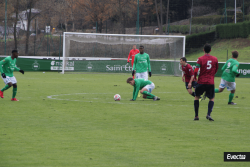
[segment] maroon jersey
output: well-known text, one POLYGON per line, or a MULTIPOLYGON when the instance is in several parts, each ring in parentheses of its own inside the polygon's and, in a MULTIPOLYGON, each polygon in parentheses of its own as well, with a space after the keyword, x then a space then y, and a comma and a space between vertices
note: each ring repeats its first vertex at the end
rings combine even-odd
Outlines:
POLYGON ((195 75, 194 74, 192 67, 190 64, 188 64, 185 66, 182 65, 182 70, 184 74, 185 78, 185 82, 190 82, 191 76, 195 75))
POLYGON ((206 54, 206 55, 199 57, 197 61, 197 65, 196 66, 200 67, 200 72, 198 80, 198 84, 204 84, 213 85, 214 83, 214 77, 218 70, 218 59, 215 57, 209 54, 206 54))

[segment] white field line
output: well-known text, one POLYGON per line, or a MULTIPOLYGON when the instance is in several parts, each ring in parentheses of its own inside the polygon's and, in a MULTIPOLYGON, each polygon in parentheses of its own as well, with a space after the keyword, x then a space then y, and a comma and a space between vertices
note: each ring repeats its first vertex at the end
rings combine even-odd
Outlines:
MULTIPOLYGON (((110 102, 105 102, 95 101, 95 100, 100 99, 102 98, 89 98, 91 99, 95 99, 94 101, 79 100, 69 99, 62 99, 58 97, 63 96, 70 96, 75 95, 98 94, 115 94, 113 93, 74 93, 72 94, 65 94, 55 95, 47 96, 48 99, 58 100, 63 101, 67 101, 84 102, 90 103, 94 102, 101 103, 118 104, 138 104, 136 105, 141 104, 143 103, 129 102, 131 103, 124 103, 120 101, 110 102)), ((230 106, 230 108, 241 109, 250 109, 250 107, 236 107, 230 106)), ((193 105, 191 104, 189 105, 179 105, 177 106, 184 107, 193 107, 193 105)), ((167 104, 162 104, 160 105, 169 106, 175 106, 171 104, 169 104, 165 103, 167 104)), ((143 104, 144 105, 158 105, 157 103, 155 104, 143 104)), ((224 100, 228 100, 226 99, 217 99, 221 101, 224 100)), ((183 100, 181 99, 170 99, 173 100, 183 100)), ((221 107, 213 107, 216 108, 223 108, 221 107)), ((192 98, 190 96, 190 98, 192 102, 192 98)), ((205 101, 200 102, 203 103, 205 103, 205 101)), ((163 93, 167 93, 165 92, 160 92, 163 93)), ((131 93, 127 93, 125 94, 129 94, 131 93)), ((209 101, 207 100, 206 100, 207 102, 209 101)), ((226 104, 225 107, 227 106, 226 104)), ((174 93, 176 93, 175 91, 174 93)), ((180 93, 182 93, 181 91, 180 93)))

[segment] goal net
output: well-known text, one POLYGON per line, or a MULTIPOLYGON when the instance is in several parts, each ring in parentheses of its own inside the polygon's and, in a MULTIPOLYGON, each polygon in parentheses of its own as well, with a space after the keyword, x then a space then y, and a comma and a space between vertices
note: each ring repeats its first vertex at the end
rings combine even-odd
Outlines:
POLYGON ((151 63, 152 73, 156 74, 177 75, 181 75, 179 64, 179 59, 185 56, 185 36, 154 35, 137 35, 115 34, 105 34, 83 33, 79 33, 65 32, 63 38, 64 41, 63 46, 63 52, 62 73, 69 72, 131 72, 132 68, 131 64, 127 62, 128 55, 133 45, 136 45, 138 50, 140 45, 144 45, 144 52, 149 54, 151 63))

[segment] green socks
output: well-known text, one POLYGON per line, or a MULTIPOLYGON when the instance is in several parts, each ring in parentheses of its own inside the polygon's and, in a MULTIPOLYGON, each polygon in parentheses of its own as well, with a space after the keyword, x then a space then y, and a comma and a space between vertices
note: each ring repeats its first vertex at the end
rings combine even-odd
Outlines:
POLYGON ((17 88, 14 88, 13 86, 13 93, 12 98, 15 98, 17 92, 17 88))
POLYGON ((219 93, 219 89, 215 89, 215 93, 219 93))
POLYGON ((152 99, 156 96, 146 91, 142 91, 144 92, 141 94, 144 94, 148 96, 145 98, 149 99, 152 99))
POLYGON ((227 102, 231 103, 234 96, 234 93, 230 93, 229 96, 229 101, 227 102))
POLYGON ((3 92, 8 89, 10 88, 8 84, 6 84, 4 88, 0 90, 3 92))

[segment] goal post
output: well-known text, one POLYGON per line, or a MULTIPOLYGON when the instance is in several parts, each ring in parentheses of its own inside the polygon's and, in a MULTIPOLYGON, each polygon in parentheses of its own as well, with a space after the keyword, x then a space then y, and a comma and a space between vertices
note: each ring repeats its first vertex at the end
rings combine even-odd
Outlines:
MULTIPOLYGON (((105 63, 104 61, 117 60, 123 60, 126 65, 125 59, 126 60, 131 49, 134 44, 138 49, 140 45, 144 45, 144 52, 149 54, 151 61, 167 61, 172 63, 170 68, 174 68, 173 75, 181 75, 179 71, 179 60, 181 57, 185 57, 185 36, 161 35, 139 35, 117 34, 106 34, 90 33, 86 33, 64 32, 63 37, 63 46, 62 73, 68 72, 81 72, 90 71, 91 67, 86 67, 87 60, 97 61, 101 61, 105 63)), ((99 69, 99 73, 103 70, 99 69)), ((106 72, 105 68, 102 72, 106 72)), ((98 65, 96 68, 101 65, 98 65)))

